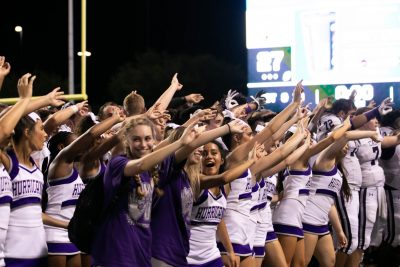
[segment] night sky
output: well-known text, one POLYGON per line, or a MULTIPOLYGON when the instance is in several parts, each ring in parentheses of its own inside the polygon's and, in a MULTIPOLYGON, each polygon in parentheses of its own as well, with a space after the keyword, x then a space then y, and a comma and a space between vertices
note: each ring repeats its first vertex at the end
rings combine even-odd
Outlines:
MULTIPOLYGON (((134 54, 150 50, 174 54, 183 53, 191 55, 206 54, 211 54, 220 59, 233 64, 241 64, 245 70, 246 62, 245 33, 245 0, 208 0, 194 1, 190 0, 104 1, 87 0, 87 49, 92 53, 87 62, 88 74, 87 89, 91 101, 103 102, 107 100, 101 97, 93 98, 110 79, 120 65, 129 60, 134 54)), ((31 1, 14 0, 3 1, 0 19, 0 55, 4 55, 11 64, 13 72, 19 75, 28 71, 32 72, 38 69, 58 74, 66 81, 68 76, 68 68, 67 64, 68 54, 68 1, 31 1), (15 25, 21 25, 23 29, 22 43, 19 34, 14 31, 15 25)), ((75 53, 80 50, 80 1, 74 1, 75 23, 75 53)), ((75 55, 75 83, 79 83, 79 57, 75 55)))

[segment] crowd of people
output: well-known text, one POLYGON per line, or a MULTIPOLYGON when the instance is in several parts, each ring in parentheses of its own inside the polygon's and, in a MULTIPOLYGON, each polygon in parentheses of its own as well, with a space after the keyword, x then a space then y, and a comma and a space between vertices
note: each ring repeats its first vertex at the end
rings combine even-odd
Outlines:
MULTIPOLYGON (((201 107, 202 95, 194 93, 181 97, 173 97, 183 87, 175 73, 169 86, 153 105, 147 108, 143 98, 136 90, 125 97, 123 103, 107 102, 94 114, 87 100, 74 104, 64 100, 62 91, 58 88, 43 96, 32 98, 36 76, 28 73, 19 78, 17 86, 19 100, 13 105, 0 105, 0 266, 98 267, 170 267, 220 267, 224 266, 249 267, 361 266, 376 266, 379 252, 383 249, 393 251, 392 266, 400 266, 400 180, 396 172, 400 170, 400 110, 393 110, 391 99, 386 99, 377 107, 374 102, 365 107, 355 108, 353 92, 349 99, 322 99, 312 111, 302 100, 303 87, 300 81, 293 90, 292 101, 277 114, 269 109, 261 92, 251 99, 231 89, 210 107, 201 107), (73 217, 82 192, 96 182, 102 185, 102 214, 93 226, 89 249, 83 251, 70 240, 68 226, 73 217)), ((12 68, 4 57, 0 57, 0 87, 12 68)))

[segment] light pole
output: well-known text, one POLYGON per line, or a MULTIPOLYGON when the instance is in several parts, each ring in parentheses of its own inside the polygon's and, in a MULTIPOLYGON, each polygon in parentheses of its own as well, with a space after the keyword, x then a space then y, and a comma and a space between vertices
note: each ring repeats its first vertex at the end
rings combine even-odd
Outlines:
POLYGON ((22 55, 23 39, 23 30, 22 26, 17 25, 16 27, 15 25, 15 32, 17 32, 19 36, 19 47, 18 56, 21 62, 19 63, 22 64, 22 55))

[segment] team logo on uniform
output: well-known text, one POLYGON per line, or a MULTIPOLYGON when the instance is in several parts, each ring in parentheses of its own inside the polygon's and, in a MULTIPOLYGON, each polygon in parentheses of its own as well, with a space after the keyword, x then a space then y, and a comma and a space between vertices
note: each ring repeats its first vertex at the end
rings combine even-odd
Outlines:
POLYGON ((140 198, 138 197, 135 189, 131 192, 128 197, 128 223, 133 225, 137 225, 145 228, 149 227, 150 218, 151 214, 151 204, 153 189, 153 185, 146 183, 142 183, 142 188, 145 193, 145 196, 140 198))

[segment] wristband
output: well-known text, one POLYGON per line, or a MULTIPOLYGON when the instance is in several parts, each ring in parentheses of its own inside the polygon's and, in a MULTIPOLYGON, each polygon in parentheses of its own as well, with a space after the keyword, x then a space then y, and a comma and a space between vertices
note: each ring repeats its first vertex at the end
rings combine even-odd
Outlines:
POLYGON ((252 112, 253 111, 251 107, 250 107, 248 103, 247 106, 245 109, 246 114, 248 114, 252 112))
POLYGON ((226 124, 228 126, 229 134, 231 134, 231 129, 229 124, 230 123, 226 124))
POLYGON ((374 118, 380 119, 378 118, 380 118, 379 107, 379 106, 369 111, 364 113, 365 117, 366 115, 367 121, 369 121, 374 118))
POLYGON ((70 108, 72 109, 73 113, 76 113, 80 110, 79 109, 76 105, 72 105, 70 108))

